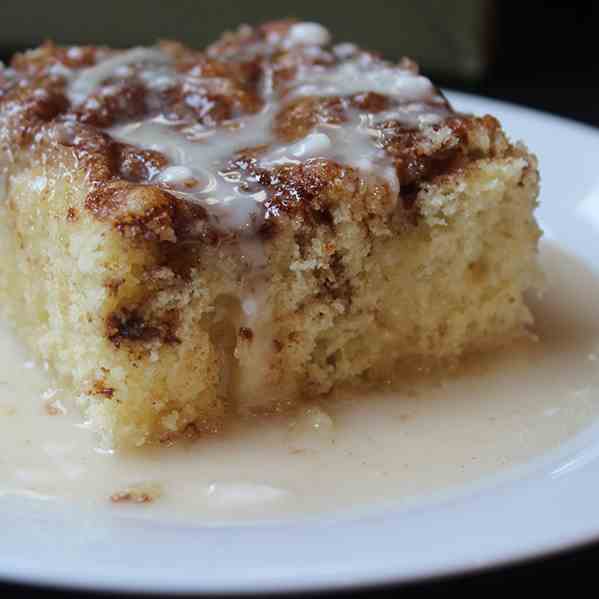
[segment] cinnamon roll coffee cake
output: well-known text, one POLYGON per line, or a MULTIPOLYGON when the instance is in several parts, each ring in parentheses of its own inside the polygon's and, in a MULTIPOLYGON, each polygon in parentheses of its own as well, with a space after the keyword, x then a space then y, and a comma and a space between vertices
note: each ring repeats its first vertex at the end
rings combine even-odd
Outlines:
POLYGON ((50 43, 16 56, 0 73, 1 259, 0 286, 2 310, 32 351, 78 399, 88 420, 113 447, 138 446, 220 428, 231 417, 277 410, 359 380, 380 384, 407 368, 445 368, 465 354, 495 348, 523 334, 532 317, 522 295, 541 281, 536 255, 540 232, 533 215, 539 182, 536 159, 522 144, 511 143, 494 117, 458 113, 409 58, 393 63, 349 43, 333 44, 327 31, 318 24, 284 21, 227 33, 202 52, 169 41, 150 48, 59 47, 50 43))

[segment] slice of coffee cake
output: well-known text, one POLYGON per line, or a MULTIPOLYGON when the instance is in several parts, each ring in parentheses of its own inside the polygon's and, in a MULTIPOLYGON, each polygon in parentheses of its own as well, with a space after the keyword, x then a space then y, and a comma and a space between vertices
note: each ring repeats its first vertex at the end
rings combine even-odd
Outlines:
POLYGON ((302 398, 325 394, 336 385, 361 378, 382 382, 403 365, 440 366, 467 352, 498 346, 520 334, 531 318, 522 293, 540 282, 536 254, 539 231, 533 216, 538 190, 536 160, 523 146, 510 143, 495 118, 458 114, 409 59, 394 65, 349 43, 331 45, 327 30, 312 23, 278 22, 230 33, 202 53, 174 43, 122 51, 98 47, 59 47, 49 44, 16 57, 0 75, 0 121, 2 182, 0 291, 3 309, 30 347, 79 398, 89 421, 114 446, 135 446, 219 427, 231 415, 279 409, 302 398))

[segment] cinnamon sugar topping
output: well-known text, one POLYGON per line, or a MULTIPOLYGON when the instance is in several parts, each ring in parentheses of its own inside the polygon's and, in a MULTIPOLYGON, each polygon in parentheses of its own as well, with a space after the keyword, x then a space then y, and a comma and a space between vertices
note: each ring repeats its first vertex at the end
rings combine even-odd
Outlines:
POLYGON ((11 68, 2 70, 0 77, 1 137, 26 143, 35 142, 42 151, 48 143, 70 147, 87 168, 95 187, 94 213, 113 211, 116 226, 121 212, 111 197, 103 210, 98 211, 98 191, 113 179, 158 186, 177 200, 199 205, 207 215, 210 226, 219 231, 256 233, 263 229, 265 221, 282 210, 304 209, 306 174, 316 172, 310 163, 317 160, 325 170, 336 170, 342 178, 354 170, 365 182, 375 180, 395 199, 406 184, 412 189, 431 174, 428 162, 440 163, 436 154, 464 154, 465 136, 455 132, 479 125, 473 118, 456 115, 440 92, 406 59, 395 65, 351 44, 330 45, 330 33, 316 23, 280 21, 253 28, 245 26, 200 53, 169 41, 156 47, 116 51, 99 48, 59 48, 50 44, 16 57, 11 68), (441 135, 451 140, 445 144, 430 144, 441 135), (281 180, 285 180, 285 194, 281 196, 281 180), (289 187, 294 180, 300 187, 289 187))

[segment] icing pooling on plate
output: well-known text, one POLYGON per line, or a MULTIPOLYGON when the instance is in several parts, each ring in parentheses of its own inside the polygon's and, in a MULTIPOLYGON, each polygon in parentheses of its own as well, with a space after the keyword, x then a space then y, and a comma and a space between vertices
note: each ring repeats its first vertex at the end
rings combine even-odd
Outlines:
POLYGON ((4 443, 0 462, 0 502, 13 497, 91 507, 95 510, 137 517, 210 523, 288 518, 384 503, 394 506, 464 483, 528 460, 555 447, 599 418, 599 305, 592 300, 599 292, 599 279, 584 266, 554 246, 545 243, 540 251, 550 286, 544 298, 534 304, 540 343, 526 342, 486 356, 465 370, 433 385, 418 385, 419 393, 404 386, 402 391, 381 393, 366 400, 360 392, 305 409, 291 418, 271 418, 259 422, 238 422, 228 434, 202 438, 195 443, 147 449, 142 452, 112 452, 95 449, 95 438, 81 425, 74 401, 58 388, 47 392, 48 374, 29 361, 6 327, 0 322, 0 435, 4 443), (114 502, 111 497, 133 487, 161 489, 160 496, 148 503, 114 502), (61 400, 65 411, 47 409, 61 400))

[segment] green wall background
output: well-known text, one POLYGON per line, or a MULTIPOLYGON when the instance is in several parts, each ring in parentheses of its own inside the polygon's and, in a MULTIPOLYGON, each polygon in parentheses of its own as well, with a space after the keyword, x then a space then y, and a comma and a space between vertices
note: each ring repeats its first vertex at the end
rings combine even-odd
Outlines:
POLYGON ((323 0, 281 1, 255 0, 250 2, 183 0, 96 0, 92 2, 60 0, 0 0, 0 48, 5 55, 13 49, 37 45, 45 39, 52 39, 60 43, 101 43, 118 46, 153 43, 158 38, 179 39, 193 46, 201 47, 213 40, 222 30, 235 28, 239 23, 258 23, 265 20, 290 16, 322 22, 331 30, 339 41, 352 41, 382 52, 390 58, 408 55, 420 61, 426 70, 451 76, 475 78, 483 72, 489 60, 491 47, 492 0, 397 0, 393 1, 371 0, 336 2, 323 0))

